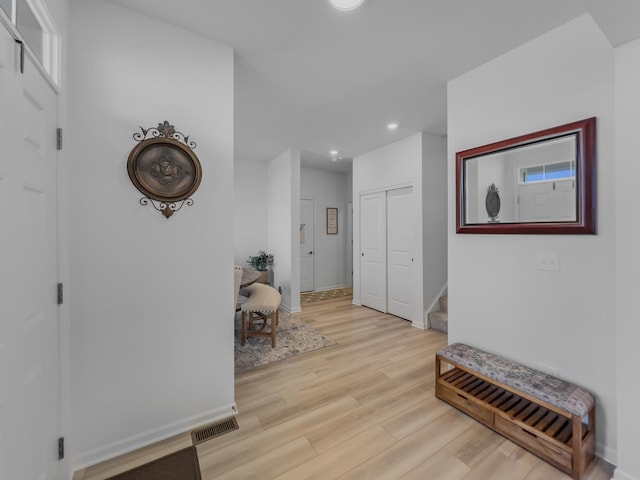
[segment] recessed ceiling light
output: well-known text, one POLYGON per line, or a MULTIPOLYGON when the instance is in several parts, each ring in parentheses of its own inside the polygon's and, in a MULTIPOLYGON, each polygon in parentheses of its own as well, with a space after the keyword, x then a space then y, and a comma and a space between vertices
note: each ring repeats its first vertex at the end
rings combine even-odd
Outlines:
POLYGON ((397 124, 399 123, 392 122, 387 125, 387 129, 392 131, 397 129, 399 125, 397 124))
POLYGON ((352 10, 357 8, 363 4, 365 0, 330 0, 331 5, 336 9, 344 11, 352 10))
POLYGON ((332 162, 336 162, 338 159, 337 157, 332 157, 331 160, 332 162))
POLYGON ((330 155, 335 157, 336 156, 337 156, 339 152, 336 150, 332 150, 328 153, 330 153, 330 155))

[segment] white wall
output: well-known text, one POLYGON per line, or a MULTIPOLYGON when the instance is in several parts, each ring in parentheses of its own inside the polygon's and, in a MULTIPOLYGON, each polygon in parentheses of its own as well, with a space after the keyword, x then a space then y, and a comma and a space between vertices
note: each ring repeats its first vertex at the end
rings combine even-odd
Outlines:
POLYGON ((541 364, 558 369, 560 376, 588 388, 597 397, 597 453, 615 464, 616 444, 616 378, 612 373, 615 354, 615 184, 613 157, 613 50, 591 18, 585 15, 502 56, 450 82, 448 88, 449 216, 449 342, 464 342, 536 367, 541 364), (598 171, 597 188, 598 235, 455 235, 455 152, 593 116, 597 116, 598 171), (560 255, 561 272, 540 271, 536 266, 537 252, 554 252, 560 255))
POLYGON ((300 152, 296 150, 287 150, 270 161, 268 165, 267 183, 268 197, 268 210, 267 243, 269 252, 274 255, 273 271, 275 288, 282 287, 282 309, 289 312, 295 312, 300 311, 300 271, 299 245, 300 190, 300 152))
POLYGON ((233 229, 233 128, 233 50, 102 0, 71 0, 69 48, 69 134, 66 142, 71 169, 71 277, 73 293, 71 324, 71 397, 72 431, 68 443, 74 466, 88 464, 234 412, 232 295, 233 229), (167 119, 198 144, 196 151, 202 163, 203 177, 200 188, 193 196, 194 203, 167 219, 151 207, 138 204, 141 195, 130 182, 126 170, 127 155, 136 143, 131 137, 139 126, 150 127, 167 119))
POLYGON ((640 429, 640 417, 637 406, 640 395, 640 384, 634 380, 638 378, 637 368, 640 363, 640 349, 637 344, 640 337, 640 326, 638 322, 638 270, 640 266, 640 252, 636 245, 640 229, 636 220, 637 205, 640 200, 640 194, 637 187, 637 179, 640 174, 640 163, 638 159, 637 137, 640 130, 640 90, 640 40, 616 49, 615 55, 616 161, 615 177, 616 189, 616 254, 615 303, 617 307, 616 355, 618 431, 618 465, 615 476, 616 480, 640 480, 640 458, 637 447, 637 434, 640 429))
MULTIPOLYGON (((423 233, 422 241, 423 267, 423 280, 424 318, 428 312, 439 309, 439 298, 447 284, 447 211, 444 207, 447 203, 447 151, 446 138, 422 133, 422 190, 423 194, 422 205, 423 233)), ((427 325, 425 317, 423 326, 427 325)))
MULTIPOLYGON (((293 306, 284 296, 290 294, 284 292, 284 284, 288 285, 291 280, 285 272, 285 263, 282 259, 283 254, 287 259, 292 255, 297 255, 299 243, 296 237, 291 245, 287 247, 289 227, 284 227, 286 219, 281 208, 268 208, 269 201, 282 202, 287 208, 292 209, 294 205, 289 205, 289 195, 293 195, 294 186, 287 192, 283 178, 293 175, 291 151, 278 156, 271 164, 265 162, 234 160, 234 186, 235 190, 234 213, 234 256, 236 264, 245 265, 249 256, 262 249, 276 254, 276 264, 273 268, 274 272, 278 271, 278 280, 273 282, 276 287, 283 285, 283 304, 288 309, 293 306), (271 222, 267 220, 269 214, 273 215, 274 220, 280 226, 271 228, 271 222), (271 244, 268 245, 269 230, 272 236, 271 244), (271 171, 273 183, 269 181, 269 171, 271 171)), ((345 285, 345 262, 346 204, 350 187, 350 178, 347 174, 304 168, 300 170, 300 198, 316 198, 316 289, 340 287, 345 285), (325 209, 329 206, 339 206, 339 235, 326 235, 325 224, 325 209)))
POLYGON ((446 178, 446 138, 424 133, 420 133, 355 158, 353 162, 353 207, 354 211, 353 230, 353 270, 354 304, 360 304, 360 211, 360 194, 412 185, 415 205, 414 212, 416 233, 414 255, 414 278, 412 282, 415 288, 413 295, 415 301, 414 312, 411 319, 414 326, 421 328, 426 328, 426 310, 434 305, 447 282, 447 214, 445 210, 447 185, 446 178))
POLYGON ((422 217, 420 213, 422 205, 422 138, 420 133, 357 157, 353 158, 353 208, 354 212, 353 229, 353 264, 353 304, 361 304, 360 239, 360 198, 362 194, 409 186, 413 186, 413 193, 415 224, 416 231, 414 253, 415 266, 411 283, 414 287, 413 295, 414 305, 411 321, 415 324, 421 324, 423 317, 422 280, 422 217))
POLYGON ((233 204, 234 220, 234 255, 235 263, 242 266, 248 266, 247 261, 249 257, 257 254, 259 250, 267 250, 267 215, 268 211, 267 204, 268 199, 267 162, 255 161, 246 161, 236 159, 234 163, 234 200, 233 204))
POLYGON ((348 174, 312 168, 301 168, 300 183, 300 198, 315 200, 314 251, 314 283, 316 291, 342 287, 346 286, 346 254, 347 212, 348 174), (338 207, 338 235, 330 235, 326 233, 326 207, 338 207))

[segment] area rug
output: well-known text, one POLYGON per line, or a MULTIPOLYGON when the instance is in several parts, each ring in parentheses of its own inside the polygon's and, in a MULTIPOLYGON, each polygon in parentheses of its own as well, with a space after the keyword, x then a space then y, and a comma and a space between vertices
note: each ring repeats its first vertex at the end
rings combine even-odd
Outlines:
POLYGON ((306 304, 326 300, 350 296, 351 297, 353 294, 353 288, 341 288, 339 289, 335 289, 322 291, 301 293, 300 298, 301 304, 306 304))
POLYGON ((335 344, 333 340, 290 314, 281 312, 277 332, 276 348, 271 348, 271 339, 267 337, 249 337, 244 347, 240 345, 240 315, 236 315, 235 328, 235 372, 239 373, 256 367, 309 352, 335 344))
POLYGON ((109 480, 201 480, 201 475, 196 448, 191 446, 117 475, 109 478, 109 480))

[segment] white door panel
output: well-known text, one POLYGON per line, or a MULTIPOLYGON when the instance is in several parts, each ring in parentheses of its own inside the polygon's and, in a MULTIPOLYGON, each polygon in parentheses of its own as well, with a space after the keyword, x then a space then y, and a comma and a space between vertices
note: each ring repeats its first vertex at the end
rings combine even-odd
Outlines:
POLYGON ((300 291, 303 292, 313 291, 315 287, 314 279, 315 275, 314 262, 314 246, 315 240, 314 236, 315 214, 315 200, 302 199, 301 204, 300 237, 300 291))
POLYGON ((412 187, 387 191, 387 233, 388 243, 387 247, 388 257, 388 312, 405 319, 411 319, 413 306, 412 296, 413 274, 413 247, 414 241, 412 187))
POLYGON ((386 192, 381 192, 360 196, 361 223, 360 227, 361 261, 361 300, 363 305, 387 313, 387 283, 386 228, 386 192))
POLYGON ((575 183, 573 179, 560 180, 519 185, 519 221, 526 222, 565 221, 576 221, 576 200, 575 183))
POLYGON ((27 57, 24 63, 24 75, 18 72, 16 62, 16 45, 12 37, 0 26, 0 144, 2 151, 0 159, 0 201, 4 206, 0 218, 0 478, 53 479, 58 477, 57 441, 59 430, 60 397, 59 384, 58 324, 56 297, 57 269, 57 203, 55 133, 56 125, 56 96, 27 57))

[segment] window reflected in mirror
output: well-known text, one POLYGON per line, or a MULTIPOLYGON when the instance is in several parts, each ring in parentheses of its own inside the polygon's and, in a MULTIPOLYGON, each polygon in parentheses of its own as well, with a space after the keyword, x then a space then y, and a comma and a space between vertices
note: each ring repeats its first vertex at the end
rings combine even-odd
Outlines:
POLYGON ((44 37, 44 30, 30 7, 25 0, 18 0, 16 4, 16 25, 20 33, 40 63, 43 63, 44 37))

